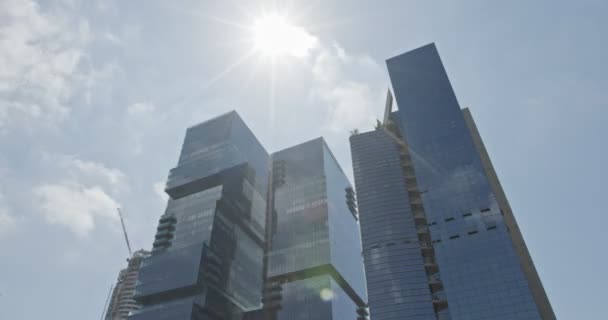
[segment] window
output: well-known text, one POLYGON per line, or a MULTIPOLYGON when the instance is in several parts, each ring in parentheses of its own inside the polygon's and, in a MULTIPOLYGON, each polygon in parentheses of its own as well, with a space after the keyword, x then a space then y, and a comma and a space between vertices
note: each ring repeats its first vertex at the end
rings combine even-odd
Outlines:
POLYGON ((493 230, 497 228, 497 226, 495 225, 493 226, 491 226, 487 227, 487 230, 493 230))
POLYGON ((482 213, 488 212, 492 209, 488 208, 484 208, 480 210, 482 213))
POLYGON ((459 238, 459 235, 452 235, 454 236, 450 236, 449 239, 455 239, 459 238))
POLYGON ((479 232, 476 230, 472 230, 474 231, 469 231, 468 234, 471 235, 476 234, 479 232))
POLYGON ((462 215, 464 219, 465 218, 473 216, 472 215, 472 213, 466 213, 462 215))
POLYGON ((453 217, 449 217, 451 218, 447 218, 446 217, 445 222, 449 222, 455 220, 455 218, 453 217))

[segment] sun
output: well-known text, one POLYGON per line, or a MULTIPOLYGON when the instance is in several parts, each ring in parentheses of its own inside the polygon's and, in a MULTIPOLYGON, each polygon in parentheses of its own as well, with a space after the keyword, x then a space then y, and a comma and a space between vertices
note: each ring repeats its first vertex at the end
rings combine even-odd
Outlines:
POLYGON ((291 24, 286 17, 278 14, 270 14, 255 20, 252 30, 253 35, 254 49, 262 54, 266 56, 275 57, 286 55, 297 57, 305 57, 316 45, 318 39, 302 27, 291 24))

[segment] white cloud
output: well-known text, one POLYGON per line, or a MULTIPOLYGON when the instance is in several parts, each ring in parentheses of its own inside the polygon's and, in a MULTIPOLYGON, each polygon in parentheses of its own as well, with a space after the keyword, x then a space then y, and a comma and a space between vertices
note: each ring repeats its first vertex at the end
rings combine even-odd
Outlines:
POLYGON ((41 215, 51 224, 62 226, 67 228, 79 237, 87 236, 100 223, 113 223, 117 222, 116 209, 119 205, 115 197, 118 192, 128 190, 127 177, 121 170, 109 167, 102 163, 81 159, 76 156, 42 153, 42 159, 49 166, 47 171, 61 173, 60 175, 48 177, 46 181, 33 188, 33 193, 36 198, 41 215))
POLYGON ((136 116, 140 115, 147 114, 156 110, 156 107, 152 104, 145 102, 137 102, 127 107, 127 113, 131 116, 136 116))
POLYGON ((15 218, 2 208, 0 208, 0 236, 10 231, 14 227, 16 223, 15 218))
POLYGON ((378 111, 382 109, 383 98, 386 88, 382 69, 374 60, 367 56, 355 56, 349 55, 340 47, 336 45, 330 47, 322 47, 319 51, 314 60, 312 68, 313 78, 313 84, 312 95, 318 98, 328 106, 329 127, 334 131, 344 131, 362 127, 371 127, 375 121, 378 111))
POLYGON ((82 173, 88 175, 92 177, 97 177, 106 181, 115 187, 124 187, 126 184, 126 176, 121 170, 113 168, 107 168, 104 164, 96 162, 90 161, 84 161, 74 157, 71 160, 71 165, 82 173))
POLYGON ((116 208, 120 206, 117 201, 107 194, 103 189, 98 186, 88 187, 75 183, 60 183, 58 184, 45 184, 35 188, 34 193, 41 201, 40 205, 41 211, 44 217, 49 223, 63 226, 69 229, 78 236, 82 237, 85 236, 95 228, 95 221, 101 219, 117 221, 116 212, 116 208))
POLYGON ((153 188, 154 192, 158 195, 159 199, 163 202, 165 202, 168 200, 168 196, 165 192, 164 190, 165 188, 165 182, 161 181, 159 181, 153 184, 153 188))
POLYGON ((30 121, 36 119, 38 124, 51 124, 65 117, 69 112, 68 101, 75 93, 75 87, 81 81, 76 81, 79 76, 78 67, 85 54, 84 49, 91 39, 89 26, 86 20, 74 14, 69 6, 57 6, 44 12, 37 3, 31 0, 2 0, 0 6, 0 71, 0 129, 5 129, 10 126, 30 126, 30 121))
POLYGON ((106 40, 110 43, 117 45, 119 45, 123 44, 122 40, 115 34, 111 32, 106 32, 104 33, 103 34, 103 38, 106 40))
POLYGON ((12 231, 16 226, 16 220, 9 212, 8 206, 6 204, 4 195, 0 192, 0 237, 12 231))
MULTIPOLYGON (((3 192, 1 184, 0 186, 0 238, 5 235, 11 233, 15 228, 17 224, 17 220, 15 216, 10 212, 9 207, 7 203, 5 194, 3 192)), ((0 167, 0 181, 6 182, 7 176, 8 171, 0 167)), ((2 160, 1 155, 0 157, 0 163, 2 160)))
POLYGON ((110 187, 114 190, 123 190, 128 189, 127 176, 120 170, 116 168, 111 168, 102 163, 88 160, 84 160, 72 155, 66 155, 43 153, 42 156, 48 163, 59 167, 66 172, 72 180, 89 182, 95 184, 102 184, 110 187))

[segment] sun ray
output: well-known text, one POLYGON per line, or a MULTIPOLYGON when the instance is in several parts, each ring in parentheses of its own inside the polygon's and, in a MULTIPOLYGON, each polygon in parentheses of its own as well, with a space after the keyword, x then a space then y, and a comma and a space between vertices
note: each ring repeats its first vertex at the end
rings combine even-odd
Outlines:
POLYGON ((185 10, 178 6, 173 4, 171 1, 163 2, 166 7, 175 12, 179 13, 209 20, 223 24, 229 26, 235 27, 244 30, 249 30, 249 26, 244 25, 239 23, 222 18, 202 13, 203 12, 192 10, 185 10))
POLYGON ((222 78, 255 54, 255 50, 252 49, 227 66, 226 68, 216 75, 214 76, 204 84, 198 88, 194 94, 189 96, 183 96, 177 99, 171 103, 167 104, 168 107, 177 107, 195 100, 202 96, 206 91, 222 78))
POLYGON ((251 50, 245 54, 238 59, 234 62, 226 67, 223 71, 218 74, 205 84, 202 89, 204 90, 209 88, 210 87, 224 76, 230 72, 255 54, 255 50, 251 50))
POLYGON ((271 129, 271 131, 274 135, 275 125, 275 118, 276 114, 275 105, 275 88, 276 82, 275 84, 276 76, 276 62, 274 57, 273 56, 271 63, 270 79, 270 83, 269 90, 270 88, 269 117, 270 124, 269 126, 271 129))
POLYGON ((310 30, 316 31, 320 31, 326 29, 334 28, 340 26, 344 26, 351 25, 357 22, 357 19, 353 17, 347 17, 349 18, 335 19, 331 22, 319 23, 315 24, 310 27, 310 30))
POLYGON ((320 3, 320 1, 309 1, 306 6, 301 7, 303 6, 298 7, 298 10, 293 10, 295 13, 292 17, 293 20, 297 22, 302 20, 307 16, 315 9, 317 9, 320 3))

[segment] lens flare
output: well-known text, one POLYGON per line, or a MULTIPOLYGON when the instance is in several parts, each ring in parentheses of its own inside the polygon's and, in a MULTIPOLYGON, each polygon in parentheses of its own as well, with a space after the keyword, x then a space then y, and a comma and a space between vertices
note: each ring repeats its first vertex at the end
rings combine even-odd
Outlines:
POLYGON ((323 288, 320 293, 320 295, 321 299, 325 301, 329 301, 333 299, 334 297, 334 293, 331 289, 327 288, 323 288))

